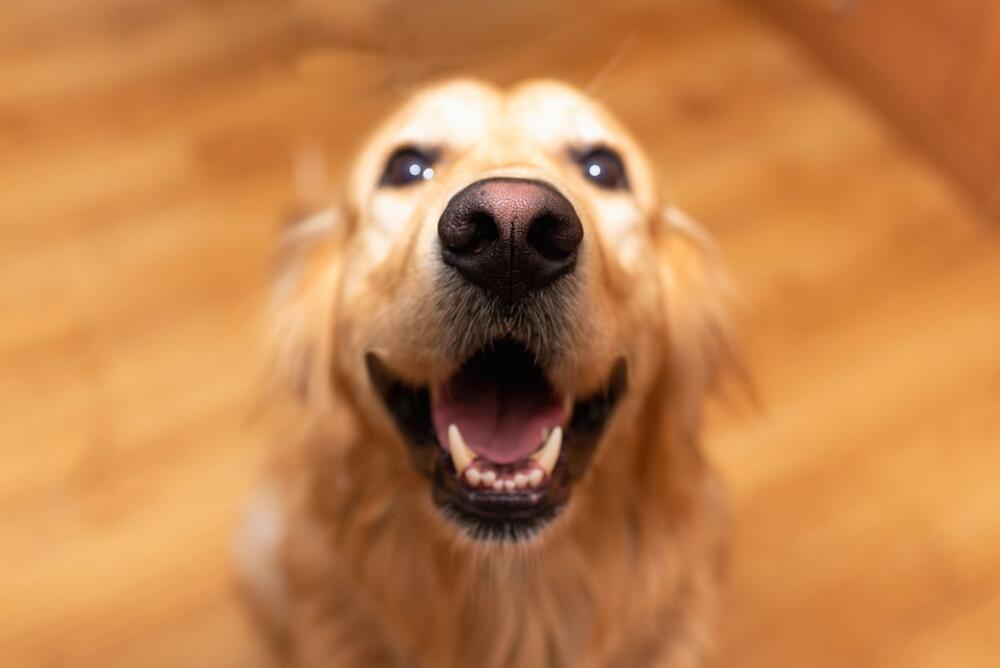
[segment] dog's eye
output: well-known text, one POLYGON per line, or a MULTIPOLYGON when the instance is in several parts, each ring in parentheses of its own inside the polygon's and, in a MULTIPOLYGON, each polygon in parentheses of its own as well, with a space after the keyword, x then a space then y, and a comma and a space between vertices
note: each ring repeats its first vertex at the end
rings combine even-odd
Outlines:
POLYGON ((608 148, 598 147, 581 154, 577 159, 582 169, 585 178, 601 187, 609 189, 628 189, 628 182, 624 165, 619 155, 608 148))
POLYGON ((434 171, 433 167, 437 157, 412 147, 405 147, 396 150, 388 160, 380 181, 380 185, 394 187, 404 186, 419 181, 426 181, 434 178, 434 171))

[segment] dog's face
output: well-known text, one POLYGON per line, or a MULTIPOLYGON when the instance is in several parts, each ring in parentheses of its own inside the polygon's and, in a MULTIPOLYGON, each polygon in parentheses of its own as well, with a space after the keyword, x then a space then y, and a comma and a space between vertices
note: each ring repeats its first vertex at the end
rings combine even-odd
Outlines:
POLYGON ((341 248, 328 362, 361 418, 390 443, 401 442, 429 488, 436 507, 467 535, 479 540, 518 539, 541 531, 573 498, 574 489, 599 459, 619 457, 609 424, 637 416, 638 408, 667 364, 669 333, 662 216, 647 164, 635 144, 608 114, 579 92, 557 83, 533 82, 505 91, 472 82, 439 85, 417 96, 382 127, 364 149, 350 179, 345 208, 346 230, 341 248))

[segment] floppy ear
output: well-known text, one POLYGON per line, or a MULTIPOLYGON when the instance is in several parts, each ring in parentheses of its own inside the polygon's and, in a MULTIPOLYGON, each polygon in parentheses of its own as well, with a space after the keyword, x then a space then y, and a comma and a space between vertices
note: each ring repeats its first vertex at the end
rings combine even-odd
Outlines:
POLYGON ((276 276, 272 290, 269 314, 270 327, 267 341, 271 386, 275 391, 299 399, 306 405, 328 404, 332 390, 330 373, 335 332, 335 312, 341 274, 342 252, 348 227, 346 214, 336 206, 304 217, 286 227, 279 247, 276 276))
POLYGON ((739 371, 732 345, 729 316, 732 288, 715 245, 707 232, 688 216, 673 206, 667 206, 661 213, 653 231, 659 255, 661 283, 669 349, 665 370, 672 406, 681 413, 679 424, 691 437, 700 425, 702 402, 706 393, 714 387, 724 369, 731 367, 739 371))

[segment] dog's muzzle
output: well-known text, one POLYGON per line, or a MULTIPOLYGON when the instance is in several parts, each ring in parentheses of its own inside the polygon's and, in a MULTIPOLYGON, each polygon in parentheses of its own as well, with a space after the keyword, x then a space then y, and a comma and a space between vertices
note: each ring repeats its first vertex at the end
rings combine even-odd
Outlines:
POLYGON ((555 388, 547 372, 574 343, 569 335, 580 286, 573 275, 584 238, 583 226, 571 202, 553 186, 540 181, 512 178, 490 178, 468 185, 451 199, 439 219, 438 229, 443 273, 436 308, 442 350, 457 362, 447 378, 421 386, 404 382, 377 354, 369 353, 367 363, 371 381, 407 442, 418 469, 431 479, 434 504, 478 540, 516 540, 529 537, 558 515, 569 499, 572 484, 583 474, 613 410, 628 385, 625 359, 616 359, 603 386, 584 397, 555 388))

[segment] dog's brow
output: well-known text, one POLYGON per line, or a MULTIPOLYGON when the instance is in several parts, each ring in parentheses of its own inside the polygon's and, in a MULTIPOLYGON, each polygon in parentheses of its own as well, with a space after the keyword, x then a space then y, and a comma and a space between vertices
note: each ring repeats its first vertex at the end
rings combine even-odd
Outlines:
POLYGON ((384 157, 387 159, 399 150, 412 149, 431 155, 435 159, 443 147, 443 143, 427 139, 419 140, 408 140, 404 138, 400 138, 393 142, 385 152, 384 157))
POLYGON ((403 125, 396 136, 398 140, 420 145, 449 143, 455 145, 461 145, 487 133, 490 125, 490 118, 484 109, 463 100, 456 100, 454 104, 448 104, 446 100, 437 100, 419 109, 403 125))

